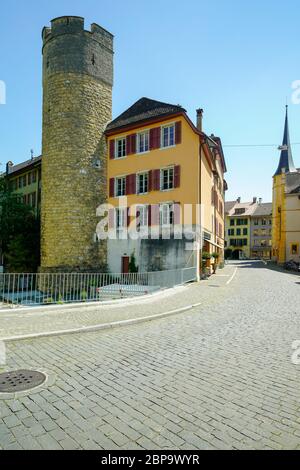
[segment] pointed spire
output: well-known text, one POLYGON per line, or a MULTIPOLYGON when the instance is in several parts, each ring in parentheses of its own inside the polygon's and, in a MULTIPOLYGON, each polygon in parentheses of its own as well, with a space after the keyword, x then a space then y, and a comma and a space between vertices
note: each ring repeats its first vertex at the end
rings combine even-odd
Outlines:
POLYGON ((274 176, 276 176, 282 174, 283 170, 287 173, 290 172, 295 172, 297 171, 294 165, 291 148, 289 131, 288 112, 288 105, 286 105, 286 113, 284 133, 283 141, 282 146, 279 147, 279 150, 281 150, 281 153, 279 165, 276 172, 274 176))

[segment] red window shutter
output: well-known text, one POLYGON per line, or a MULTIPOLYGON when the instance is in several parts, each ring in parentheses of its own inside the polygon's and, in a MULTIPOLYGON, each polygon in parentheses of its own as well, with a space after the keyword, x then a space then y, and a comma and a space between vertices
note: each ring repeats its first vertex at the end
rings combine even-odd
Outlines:
POLYGON ((130 155, 132 153, 131 150, 131 137, 129 134, 126 138, 126 155, 130 155))
POLYGON ((115 179, 113 178, 110 179, 109 190, 109 197, 114 197, 115 195, 115 179))
POLYGON ((181 222, 181 207, 180 202, 176 202, 175 204, 174 202, 174 225, 179 225, 181 222))
POLYGON ((114 159, 115 157, 115 140, 111 140, 110 143, 110 159, 114 159))
POLYGON ((113 229, 115 225, 115 210, 113 209, 109 209, 109 229, 113 229))
POLYGON ((129 195, 136 194, 136 176, 135 174, 131 174, 126 176, 126 195, 129 195))
POLYGON ((175 143, 177 144, 181 144, 182 138, 182 125, 181 121, 177 121, 175 125, 175 143))
POLYGON ((125 194, 127 195, 131 194, 130 189, 131 191, 131 175, 127 175, 126 178, 126 183, 125 194))
POLYGON ((158 127, 150 130, 150 150, 152 150, 160 148, 160 143, 161 129, 162 128, 158 127))
POLYGON ((180 183, 181 169, 180 165, 176 166, 175 165, 174 174, 174 188, 176 188, 180 187, 180 183))
POLYGON ((128 228, 130 225, 130 210, 129 206, 126 210, 127 219, 126 222, 128 228))
POLYGON ((136 153, 136 134, 132 134, 131 137, 131 153, 134 154, 136 153))
POLYGON ((136 174, 132 174, 131 177, 131 182, 132 188, 131 186, 132 191, 131 194, 136 194, 136 174))
POLYGON ((148 174, 148 192, 151 192, 153 188, 153 172, 151 169, 148 174))
POLYGON ((150 204, 148 207, 148 226, 151 226, 152 222, 152 207, 150 204))

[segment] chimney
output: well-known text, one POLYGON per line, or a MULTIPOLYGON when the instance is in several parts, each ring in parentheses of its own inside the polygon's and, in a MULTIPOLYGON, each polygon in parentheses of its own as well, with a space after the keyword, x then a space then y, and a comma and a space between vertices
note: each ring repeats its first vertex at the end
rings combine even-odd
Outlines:
POLYGON ((237 203, 240 204, 241 202, 241 197, 238 197, 237 199, 237 203))
POLYGON ((256 204, 257 202, 257 197, 253 197, 253 204, 256 204))
POLYGON ((6 164, 6 175, 9 175, 10 173, 11 168, 15 165, 12 164, 14 163, 10 161, 6 164))
POLYGON ((197 109, 197 129, 202 132, 203 124, 203 111, 204 113, 203 109, 197 109))

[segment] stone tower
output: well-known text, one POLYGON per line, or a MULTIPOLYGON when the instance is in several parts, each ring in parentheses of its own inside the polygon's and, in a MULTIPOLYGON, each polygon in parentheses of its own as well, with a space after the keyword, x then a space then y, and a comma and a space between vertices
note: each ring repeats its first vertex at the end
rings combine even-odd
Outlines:
POLYGON ((112 117, 113 58, 113 36, 101 27, 93 23, 89 32, 84 29, 84 19, 80 17, 66 16, 52 20, 51 28, 45 27, 42 34, 43 42, 43 127, 42 150, 42 196, 41 219, 41 271, 94 271, 100 269, 106 262, 106 244, 95 240, 96 227, 99 220, 96 216, 96 208, 107 199, 107 193, 105 127, 112 117))

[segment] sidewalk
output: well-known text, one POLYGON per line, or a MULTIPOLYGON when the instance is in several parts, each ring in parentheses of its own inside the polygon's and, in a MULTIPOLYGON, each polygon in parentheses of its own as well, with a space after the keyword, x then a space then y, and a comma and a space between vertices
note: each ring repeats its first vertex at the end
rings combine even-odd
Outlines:
POLYGON ((218 298, 221 291, 229 287, 228 283, 232 280, 236 270, 235 266, 228 265, 222 270, 218 270, 217 275, 212 276, 209 280, 178 287, 148 296, 142 298, 126 299, 109 304, 83 304, 72 306, 56 306, 39 308, 8 310, 0 310, 0 340, 21 339, 25 337, 46 336, 79 332, 85 329, 102 329, 120 325, 124 322, 130 323, 153 319, 145 317, 159 317, 166 314, 180 313, 204 302, 214 302, 216 297, 216 290, 210 287, 219 287, 218 298))

